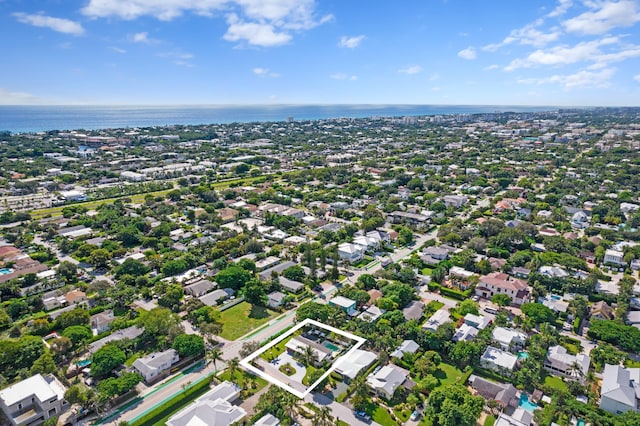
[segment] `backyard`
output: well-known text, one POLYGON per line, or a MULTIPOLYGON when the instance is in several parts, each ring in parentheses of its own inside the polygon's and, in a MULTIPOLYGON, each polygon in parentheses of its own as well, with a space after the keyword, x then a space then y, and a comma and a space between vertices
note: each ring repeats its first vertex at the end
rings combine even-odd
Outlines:
POLYGON ((270 320, 276 316, 277 312, 271 310, 264 307, 253 305, 247 302, 243 302, 239 304, 221 312, 220 315, 220 321, 223 325, 220 336, 228 340, 234 340, 242 336, 270 320))

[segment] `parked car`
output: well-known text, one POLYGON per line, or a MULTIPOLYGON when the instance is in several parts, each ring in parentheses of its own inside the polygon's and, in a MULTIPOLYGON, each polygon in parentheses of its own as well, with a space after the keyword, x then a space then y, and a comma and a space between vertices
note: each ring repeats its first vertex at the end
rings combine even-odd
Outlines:
POLYGON ((366 421, 370 421, 371 420, 371 416, 365 412, 363 411, 354 411, 354 414, 356 417, 366 421))
POLYGON ((410 418, 411 421, 417 421, 420 416, 420 412, 418 410, 414 410, 411 415, 410 418))

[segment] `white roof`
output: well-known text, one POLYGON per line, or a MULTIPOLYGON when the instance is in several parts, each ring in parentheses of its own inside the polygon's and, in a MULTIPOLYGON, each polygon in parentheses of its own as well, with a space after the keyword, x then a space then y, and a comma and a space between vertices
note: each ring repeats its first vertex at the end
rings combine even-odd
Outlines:
POLYGON ((510 353, 491 346, 488 346, 482 356, 481 359, 494 365, 499 366, 511 371, 514 368, 517 361, 517 356, 510 353))
POLYGON ((518 339, 524 342, 527 338, 526 334, 513 329, 501 327, 495 327, 492 334, 493 339, 505 345, 505 346, 509 346, 514 339, 518 339))
POLYGON ((353 306, 356 302, 355 301, 345 297, 341 296, 336 296, 329 301, 331 304, 345 308, 349 308, 353 306))
POLYGON ((420 347, 414 340, 404 340, 401 344, 395 351, 390 354, 393 357, 401 358, 405 353, 413 353, 417 352, 420 347))
POLYGON ((343 356, 338 359, 336 363, 336 372, 348 377, 354 379, 360 371, 373 363, 377 358, 376 354, 365 350, 355 349, 349 357, 343 356))
POLYGON ((438 328, 440 326, 451 321, 449 313, 446 309, 441 308, 437 311, 424 323, 422 327, 435 332, 438 328))
POLYGON ((375 389, 384 389, 388 395, 392 395, 399 386, 406 380, 409 375, 408 371, 392 364, 390 364, 383 367, 375 374, 370 374, 367 378, 367 383, 375 389))
POLYGON ((474 327, 481 330, 487 327, 491 321, 488 317, 480 315, 476 315, 469 313, 464 316, 465 323, 474 327))
POLYGON ((471 340, 476 337, 479 331, 478 329, 465 323, 463 323, 456 331, 452 338, 452 340, 456 342, 459 341, 466 341, 471 340))
POLYGON ((14 384, 0 391, 0 398, 4 401, 5 405, 10 406, 34 395, 42 402, 49 400, 55 397, 60 400, 64 398, 65 389, 55 381, 49 382, 39 373, 20 382, 14 384))
POLYGON ((611 365, 607 364, 604 369, 601 390, 601 396, 614 400, 631 407, 637 409, 637 404, 636 400, 640 398, 640 368, 624 368, 618 365, 611 365))

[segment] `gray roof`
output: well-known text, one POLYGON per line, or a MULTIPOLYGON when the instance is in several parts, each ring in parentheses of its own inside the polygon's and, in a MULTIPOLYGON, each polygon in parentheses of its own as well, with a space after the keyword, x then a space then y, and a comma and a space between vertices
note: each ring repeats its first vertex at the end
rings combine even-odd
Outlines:
POLYGON ((601 396, 614 400, 623 404, 637 409, 637 399, 640 399, 640 368, 625 368, 618 365, 611 365, 607 364, 604 369, 601 390, 601 396))
POLYGON ((298 265, 296 263, 291 261, 287 261, 274 266, 263 271, 258 274, 260 279, 265 281, 271 278, 273 271, 279 274, 286 269, 292 266, 298 265))
POLYGON ((203 294, 215 288, 216 284, 208 280, 201 280, 185 287, 185 292, 189 294, 198 295, 203 294))
POLYGON ((139 336, 144 332, 144 328, 140 328, 136 326, 132 326, 124 329, 118 330, 103 338, 92 343, 89 348, 89 352, 93 353, 108 343, 114 341, 121 340, 126 338, 133 339, 139 336))
POLYGON ((282 276, 279 276, 279 282, 282 287, 287 290, 295 293, 299 291, 303 288, 304 288, 304 284, 297 281, 294 281, 282 276))
POLYGON ((425 305, 421 302, 417 301, 412 301, 402 311, 404 316, 406 320, 417 320, 421 318, 423 314, 424 308, 425 305))
POLYGON ((234 291, 231 289, 217 289, 212 292, 207 294, 200 297, 199 298, 204 304, 209 306, 213 306, 217 304, 218 300, 222 300, 227 298, 234 294, 234 291))

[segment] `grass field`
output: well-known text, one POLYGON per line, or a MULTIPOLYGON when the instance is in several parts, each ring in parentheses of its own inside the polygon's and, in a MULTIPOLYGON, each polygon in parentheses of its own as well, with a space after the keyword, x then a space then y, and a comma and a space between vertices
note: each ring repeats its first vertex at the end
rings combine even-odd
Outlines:
MULTIPOLYGON (((167 189, 165 190, 131 195, 84 202, 70 204, 54 207, 34 210, 30 212, 32 218, 39 219, 49 216, 54 217, 62 215, 62 211, 64 207, 73 206, 81 206, 89 210, 94 209, 104 204, 112 203, 117 200, 126 198, 130 199, 132 203, 143 203, 146 195, 159 196, 165 195, 172 191, 172 189, 167 189)), ((213 183, 211 186, 216 189, 223 189, 235 184, 248 184, 264 176, 256 176, 254 177, 248 177, 232 179, 213 183)))
POLYGON ((397 423, 393 419, 389 413, 383 408, 378 405, 372 413, 372 420, 384 426, 397 426, 397 423))
POLYGON ((461 382, 462 378, 467 375, 462 371, 454 366, 443 362, 438 365, 438 370, 435 375, 441 381, 441 385, 446 385, 461 382))
POLYGON ((228 340, 234 340, 244 335, 275 317, 277 313, 264 307, 252 305, 247 302, 243 302, 220 313, 220 321, 223 325, 220 336, 228 340))
POLYGON ((562 379, 558 377, 551 376, 547 376, 544 381, 545 385, 555 389, 566 391, 568 390, 566 385, 562 379))

